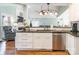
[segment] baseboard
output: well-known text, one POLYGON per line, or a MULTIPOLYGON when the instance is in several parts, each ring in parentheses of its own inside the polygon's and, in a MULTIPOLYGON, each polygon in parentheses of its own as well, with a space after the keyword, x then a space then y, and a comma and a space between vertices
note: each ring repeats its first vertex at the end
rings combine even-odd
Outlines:
POLYGON ((52 50, 48 50, 38 49, 25 49, 21 48, 17 49, 16 47, 16 51, 34 51, 41 52, 39 51, 44 52, 52 52, 52 50))
POLYGON ((64 50, 69 54, 67 55, 71 55, 68 50, 64 50))
POLYGON ((64 50, 52 50, 55 51, 66 51, 64 50))

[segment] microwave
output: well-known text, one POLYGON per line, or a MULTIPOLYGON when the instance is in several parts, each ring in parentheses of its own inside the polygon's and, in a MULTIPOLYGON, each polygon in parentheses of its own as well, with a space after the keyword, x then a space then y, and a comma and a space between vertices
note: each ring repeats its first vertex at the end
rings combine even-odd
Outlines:
POLYGON ((75 32, 79 31, 79 21, 72 21, 71 23, 72 31, 75 32))

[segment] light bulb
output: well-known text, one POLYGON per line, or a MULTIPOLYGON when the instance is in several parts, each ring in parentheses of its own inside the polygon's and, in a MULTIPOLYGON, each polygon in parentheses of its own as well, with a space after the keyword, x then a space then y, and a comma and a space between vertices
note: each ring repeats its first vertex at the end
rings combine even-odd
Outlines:
POLYGON ((42 12, 40 12, 40 15, 42 15, 42 12))
POLYGON ((56 17, 58 14, 56 11, 55 13, 56 17))
POLYGON ((45 12, 44 14, 47 15, 49 13, 45 12))
POLYGON ((52 13, 48 13, 51 15, 52 15, 52 13))

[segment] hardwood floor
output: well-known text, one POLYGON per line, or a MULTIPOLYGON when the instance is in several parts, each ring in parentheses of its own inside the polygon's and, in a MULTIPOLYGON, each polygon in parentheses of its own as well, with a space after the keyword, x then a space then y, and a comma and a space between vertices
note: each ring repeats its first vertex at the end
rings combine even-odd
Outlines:
POLYGON ((16 54, 23 55, 67 55, 69 54, 65 51, 51 51, 53 52, 49 51, 16 51, 16 54))
POLYGON ((22 50, 24 51, 20 50, 18 51, 16 50, 15 52, 15 46, 14 41, 9 41, 7 42, 3 41, 5 42, 0 42, 0 54, 5 55, 68 55, 68 52, 64 51, 51 51, 53 52, 49 51, 26 51, 22 50))
POLYGON ((9 42, 4 41, 2 42, 0 42, 0 55, 15 55, 15 50, 14 41, 7 41, 9 42))
POLYGON ((13 41, 8 41, 6 44, 6 50, 5 54, 8 55, 15 55, 15 42, 13 41))

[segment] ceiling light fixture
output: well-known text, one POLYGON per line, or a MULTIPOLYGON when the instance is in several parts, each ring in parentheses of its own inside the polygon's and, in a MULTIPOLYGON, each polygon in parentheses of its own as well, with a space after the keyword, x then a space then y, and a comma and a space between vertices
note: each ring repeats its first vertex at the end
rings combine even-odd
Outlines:
POLYGON ((52 10, 50 11, 49 7, 50 3, 47 3, 47 11, 42 9, 43 7, 42 8, 43 5, 41 3, 41 8, 40 15, 50 15, 57 16, 58 14, 56 10, 52 10))

